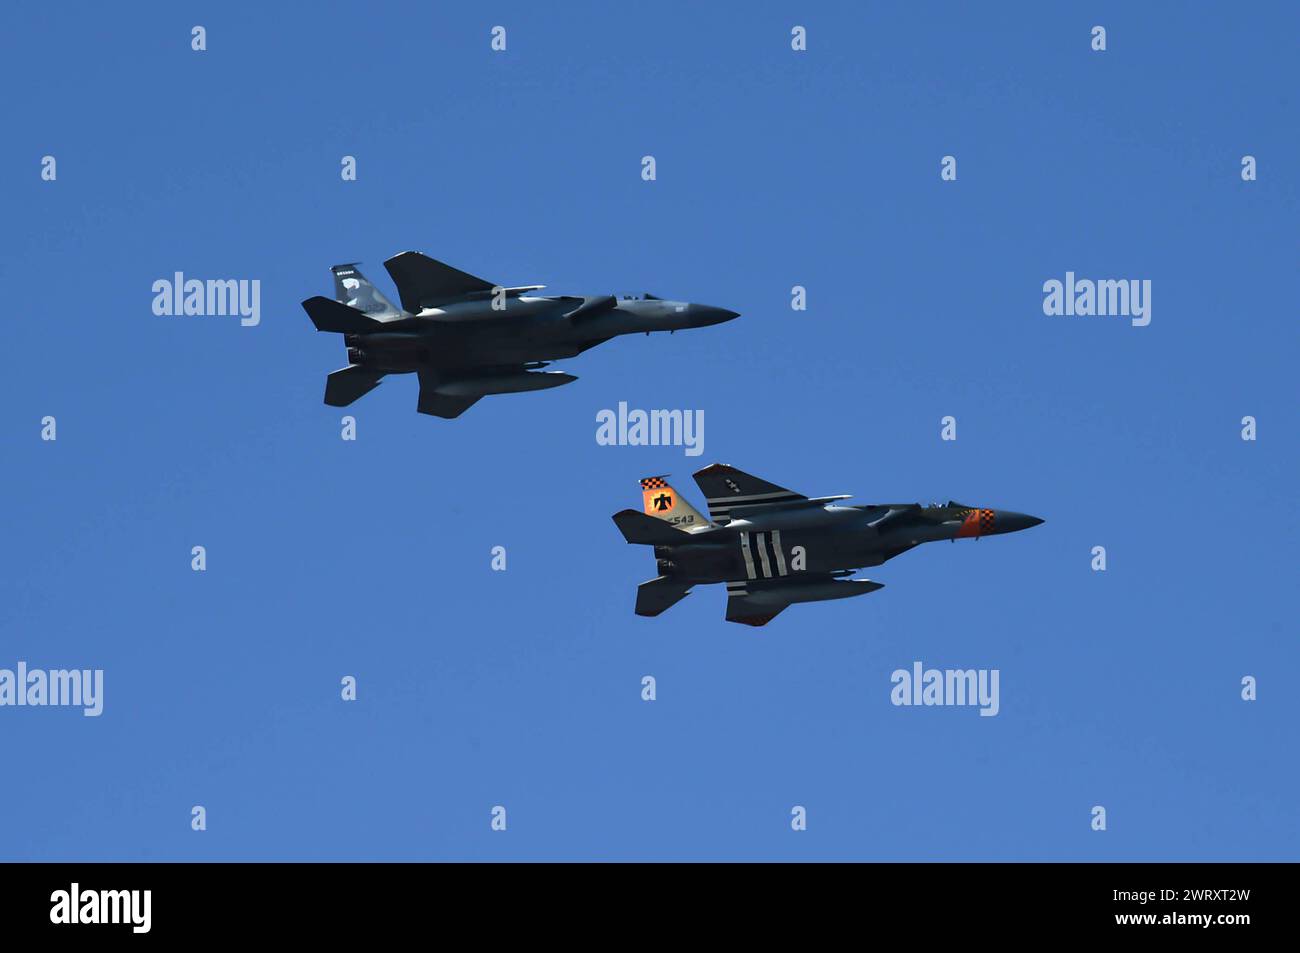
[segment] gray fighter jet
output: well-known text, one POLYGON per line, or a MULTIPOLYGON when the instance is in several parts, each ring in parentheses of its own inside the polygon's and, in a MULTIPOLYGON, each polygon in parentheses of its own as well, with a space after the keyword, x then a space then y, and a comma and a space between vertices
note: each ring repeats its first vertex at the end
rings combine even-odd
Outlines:
POLYGON ((539 370, 552 361, 571 358, 618 335, 704 327, 737 318, 737 312, 711 306, 663 300, 652 295, 619 298, 612 295, 578 297, 534 295, 543 285, 504 287, 463 272, 416 252, 402 252, 384 263, 399 292, 402 308, 394 307, 354 264, 334 265, 335 301, 318 295, 301 303, 318 330, 343 334, 350 365, 328 375, 324 403, 333 406, 347 406, 375 388, 387 374, 416 373, 420 382, 418 412, 455 419, 483 396, 549 389, 577 379, 567 373, 539 370))
POLYGON ((612 517, 629 543, 653 546, 660 576, 639 586, 635 612, 647 616, 657 616, 683 598, 696 584, 727 583, 727 621, 762 626, 791 604, 858 596, 882 588, 882 584, 866 579, 848 579, 857 568, 876 566, 924 542, 972 538, 1013 532, 1041 524, 1042 519, 1015 512, 966 506, 953 502, 925 506, 917 503, 850 506, 836 503, 848 496, 807 497, 727 465, 713 464, 694 473, 713 520, 706 519, 660 476, 642 479, 643 513, 627 508, 612 517))

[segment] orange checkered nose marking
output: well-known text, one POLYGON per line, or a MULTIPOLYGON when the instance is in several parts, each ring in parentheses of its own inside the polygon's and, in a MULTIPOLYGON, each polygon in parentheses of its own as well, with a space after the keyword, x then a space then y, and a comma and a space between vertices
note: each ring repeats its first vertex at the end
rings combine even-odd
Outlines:
POLYGON ((994 511, 990 509, 973 509, 966 512, 963 521, 954 538, 968 538, 991 534, 994 526, 994 511))

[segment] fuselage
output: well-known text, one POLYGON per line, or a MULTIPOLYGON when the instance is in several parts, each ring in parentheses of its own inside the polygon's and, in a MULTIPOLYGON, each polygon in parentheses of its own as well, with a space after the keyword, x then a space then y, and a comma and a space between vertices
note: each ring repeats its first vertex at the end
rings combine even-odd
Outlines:
POLYGON ((350 362, 394 374, 428 369, 452 373, 493 367, 528 365, 571 358, 618 335, 702 327, 735 318, 736 312, 697 304, 650 299, 615 299, 605 296, 587 298, 518 296, 506 299, 500 309, 493 308, 491 298, 452 301, 414 315, 404 314, 384 321, 382 331, 345 335, 350 362))
POLYGON ((998 534, 1034 526, 1041 521, 1018 513, 960 506, 923 507, 918 504, 884 504, 871 506, 811 505, 766 510, 747 516, 742 512, 724 525, 711 526, 683 534, 682 542, 654 547, 660 573, 696 583, 795 578, 804 572, 812 574, 846 572, 881 564, 921 543, 998 534))

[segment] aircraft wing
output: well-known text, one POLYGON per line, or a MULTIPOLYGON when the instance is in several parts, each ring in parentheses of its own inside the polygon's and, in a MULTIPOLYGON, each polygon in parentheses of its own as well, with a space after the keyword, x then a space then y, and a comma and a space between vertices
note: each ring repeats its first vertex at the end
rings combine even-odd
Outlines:
POLYGON ((833 502, 851 498, 849 494, 811 498, 804 498, 797 496, 788 499, 761 501, 748 504, 736 504, 731 507, 728 514, 731 520, 746 519, 756 514, 775 508, 789 509, 798 508, 821 507, 833 502))
POLYGON ((417 252, 407 251, 386 260, 384 264, 399 292, 403 308, 414 315, 434 303, 463 296, 475 292, 489 291, 495 287, 493 283, 461 271, 417 252))
POLYGON ((726 621, 758 627, 765 625, 791 604, 787 602, 774 604, 762 602, 742 591, 733 591, 729 584, 726 614, 726 621))
POLYGON ((438 392, 437 387, 440 382, 436 375, 427 371, 422 371, 418 374, 420 386, 417 407, 417 412, 447 419, 453 419, 461 415, 480 399, 478 396, 453 396, 438 392))
POLYGON ((796 603, 835 600, 866 594, 884 588, 882 584, 866 579, 842 579, 840 573, 802 573, 777 580, 754 580, 727 582, 727 605, 726 620, 758 627, 764 625, 790 605, 796 603))
POLYGON ((731 510, 735 508, 807 501, 806 496, 769 482, 728 465, 713 464, 696 472, 693 476, 705 497, 711 518, 718 522, 727 522, 731 517, 731 510))

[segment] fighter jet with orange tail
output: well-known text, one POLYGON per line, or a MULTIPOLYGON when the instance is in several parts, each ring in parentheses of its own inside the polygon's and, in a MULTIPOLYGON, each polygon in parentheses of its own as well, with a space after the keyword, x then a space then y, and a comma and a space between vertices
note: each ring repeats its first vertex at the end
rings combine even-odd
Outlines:
POLYGON ((843 505, 846 496, 808 497, 726 465, 713 463, 693 475, 707 502, 707 518, 687 502, 662 476, 642 479, 643 511, 625 509, 612 517, 628 543, 654 546, 659 576, 639 585, 635 611, 638 615, 657 616, 687 595, 696 584, 725 583, 728 597, 726 620, 755 626, 763 626, 791 604, 845 598, 882 589, 882 583, 852 577, 856 570, 880 565, 924 542, 986 537, 1020 531, 1043 523, 1040 518, 1012 511, 967 506, 957 503, 843 505))

